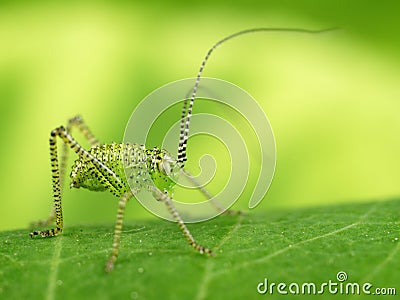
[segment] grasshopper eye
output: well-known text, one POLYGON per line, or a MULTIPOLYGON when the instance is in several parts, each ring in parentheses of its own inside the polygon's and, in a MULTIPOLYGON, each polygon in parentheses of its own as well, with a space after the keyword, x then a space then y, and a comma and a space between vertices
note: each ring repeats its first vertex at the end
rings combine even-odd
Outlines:
POLYGON ((159 164, 159 168, 162 173, 168 176, 169 176, 171 172, 171 168, 170 161, 166 159, 163 159, 159 164))
POLYGON ((169 175, 171 172, 171 167, 168 161, 163 160, 160 165, 160 169, 165 175, 169 175))

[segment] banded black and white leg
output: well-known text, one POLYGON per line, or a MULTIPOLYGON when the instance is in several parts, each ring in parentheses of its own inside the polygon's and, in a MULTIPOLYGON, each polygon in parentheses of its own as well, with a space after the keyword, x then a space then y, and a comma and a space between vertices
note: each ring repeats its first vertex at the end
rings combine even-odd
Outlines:
POLYGON ((120 181, 120 178, 106 166, 95 158, 91 154, 75 141, 73 137, 69 134, 63 126, 61 126, 51 131, 50 138, 50 156, 52 175, 53 199, 54 203, 55 227, 51 229, 42 231, 34 231, 30 233, 30 237, 39 236, 46 237, 51 236, 55 236, 61 232, 63 228, 63 223, 61 195, 61 186, 59 162, 57 147, 57 137, 61 138, 62 141, 77 154, 85 160, 90 161, 97 167, 93 172, 98 172, 102 176, 107 178, 106 182, 108 183, 111 190, 117 186, 120 181))
POLYGON ((178 225, 181 230, 191 246, 201 254, 206 254, 210 256, 214 256, 213 252, 209 249, 198 244, 195 240, 183 221, 175 207, 171 198, 166 194, 162 192, 158 189, 152 186, 151 190, 153 191, 153 196, 157 199, 155 200, 160 201, 165 204, 169 212, 178 225))
MULTIPOLYGON (((73 128, 77 128, 84 136, 91 146, 95 146, 100 144, 97 138, 93 134, 89 128, 82 119, 79 115, 69 119, 65 128, 66 132, 71 135, 73 128)), ((69 147, 67 143, 64 143, 62 147, 61 154, 60 165, 59 167, 60 193, 62 192, 64 184, 65 176, 66 165, 68 157, 69 147)), ((55 221, 56 215, 55 211, 55 207, 53 206, 50 213, 49 217, 46 219, 33 222, 29 225, 32 227, 35 227, 51 225, 55 221)), ((52 148, 51 144, 49 148, 52 148)), ((53 151, 50 149, 50 153, 53 151)))

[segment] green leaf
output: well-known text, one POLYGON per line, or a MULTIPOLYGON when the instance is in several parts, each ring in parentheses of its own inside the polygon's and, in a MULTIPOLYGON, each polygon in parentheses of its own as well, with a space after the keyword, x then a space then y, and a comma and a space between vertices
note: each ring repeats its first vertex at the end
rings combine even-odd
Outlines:
MULTIPOLYGON (((264 214, 250 213, 244 216, 222 216, 207 222, 187 226, 200 244, 213 248, 216 253, 216 257, 205 257, 191 250, 175 223, 158 220, 141 221, 140 223, 126 222, 122 236, 122 244, 120 256, 112 273, 104 273, 104 266, 110 252, 113 235, 113 224, 94 226, 66 227, 62 236, 45 239, 29 239, 29 229, 0 233, 0 299, 225 299, 252 299, 258 296, 257 285, 267 278, 269 283, 315 283, 317 287, 330 280, 337 283, 336 274, 341 271, 346 272, 348 277, 344 283, 372 284, 371 293, 376 287, 383 288, 395 287, 400 293, 400 262, 399 223, 400 200, 370 203, 276 211, 264 214)), ((273 295, 289 300, 290 295, 279 295, 275 287, 273 295)), ((328 299, 332 296, 326 288, 324 294, 317 297, 328 299)), ((338 299, 349 297, 339 292, 333 298, 338 299)), ((272 297, 268 294, 262 297, 272 297)))

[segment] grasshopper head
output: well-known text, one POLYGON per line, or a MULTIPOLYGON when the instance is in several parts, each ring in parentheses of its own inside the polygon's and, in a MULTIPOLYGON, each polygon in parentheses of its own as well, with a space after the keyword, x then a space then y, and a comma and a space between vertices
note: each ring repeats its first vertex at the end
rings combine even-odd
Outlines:
POLYGON ((161 150, 155 147, 152 150, 148 150, 148 161, 149 173, 154 184, 158 189, 164 192, 169 192, 176 183, 179 176, 180 167, 176 159, 171 156, 166 150, 161 150))

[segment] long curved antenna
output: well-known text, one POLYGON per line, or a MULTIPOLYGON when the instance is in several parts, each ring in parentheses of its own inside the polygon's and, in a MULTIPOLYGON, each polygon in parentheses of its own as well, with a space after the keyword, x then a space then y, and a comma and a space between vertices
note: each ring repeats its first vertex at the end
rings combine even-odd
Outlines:
POLYGON ((222 39, 213 45, 208 51, 203 61, 202 62, 196 78, 195 84, 191 96, 189 106, 187 104, 188 99, 185 99, 183 108, 182 113, 182 117, 180 125, 180 135, 178 149, 178 162, 182 168, 183 168, 187 159, 186 152, 189 129, 190 119, 192 115, 192 111, 194 102, 200 81, 201 76, 206 63, 208 60, 211 54, 217 47, 226 42, 236 37, 247 34, 251 33, 262 32, 292 32, 312 34, 324 33, 330 31, 338 29, 336 28, 332 28, 320 30, 297 29, 295 28, 253 28, 237 32, 226 37, 222 39))

